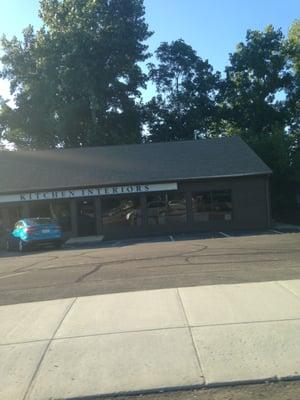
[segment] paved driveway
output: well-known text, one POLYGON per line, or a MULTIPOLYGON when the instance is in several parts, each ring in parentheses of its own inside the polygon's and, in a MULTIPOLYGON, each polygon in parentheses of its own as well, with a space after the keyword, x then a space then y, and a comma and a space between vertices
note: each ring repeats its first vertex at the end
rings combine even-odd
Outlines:
POLYGON ((177 287, 280 280, 300 279, 300 233, 291 233, 281 234, 274 232, 268 232, 264 234, 242 235, 227 238, 222 233, 199 237, 195 236, 167 237, 151 239, 145 241, 133 240, 104 243, 100 248, 68 248, 58 251, 49 250, 21 255, 14 253, 2 253, 0 257, 0 305, 43 300, 108 293, 177 287))

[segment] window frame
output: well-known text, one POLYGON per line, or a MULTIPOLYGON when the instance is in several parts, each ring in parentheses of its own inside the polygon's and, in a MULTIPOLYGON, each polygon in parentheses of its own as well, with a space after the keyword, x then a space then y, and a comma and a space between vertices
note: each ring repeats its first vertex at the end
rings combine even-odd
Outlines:
MULTIPOLYGON (((114 195, 102 197, 101 200, 101 220, 102 228, 105 232, 106 229, 115 229, 116 227, 129 228, 141 228, 143 225, 143 203, 142 199, 141 194, 137 193, 133 193, 135 194, 114 195), (130 208, 128 212, 136 210, 140 210, 136 213, 140 215, 137 218, 138 223, 133 224, 127 223, 106 223, 105 220, 107 217, 105 208, 104 203, 110 199, 117 200, 119 201, 119 205, 123 200, 129 200, 131 199, 134 198, 138 200, 138 207, 134 207, 130 208)), ((114 207, 109 210, 111 210, 117 207, 114 207)))
POLYGON ((202 190, 197 191, 192 189, 191 193, 191 208, 192 222, 195 223, 204 223, 217 222, 219 221, 228 223, 233 222, 234 218, 234 209, 233 196, 233 192, 231 188, 228 189, 202 190), (219 212, 223 212, 224 214, 224 219, 213 219, 212 214, 219 211, 214 209, 214 204, 213 193, 217 193, 219 192, 228 192, 230 196, 231 209, 229 210, 220 210, 219 212), (195 214, 199 214, 200 212, 194 209, 194 200, 193 202, 194 197, 202 193, 209 193, 210 203, 209 210, 207 211, 202 211, 208 213, 208 220, 203 220, 205 221, 198 220, 195 218, 195 214), (231 217, 230 219, 226 219, 225 216, 226 213, 230 213, 231 217))
MULTIPOLYGON (((188 224, 188 200, 186 191, 181 191, 175 190, 177 191, 163 191, 157 192, 147 193, 145 197, 145 217, 147 226, 164 226, 169 225, 184 224, 184 225, 188 224), (148 206, 148 198, 151 196, 155 197, 158 196, 164 196, 164 209, 167 211, 163 218, 166 218, 166 222, 149 223, 149 218, 156 218, 156 216, 149 215, 149 209, 153 208, 148 206), (168 213, 169 203, 169 196, 175 195, 181 195, 184 200, 185 206, 185 221, 174 221, 175 214, 174 217, 168 213)), ((152 201, 158 203, 163 201, 156 199, 152 201)), ((159 214, 156 220, 159 221, 159 214)))

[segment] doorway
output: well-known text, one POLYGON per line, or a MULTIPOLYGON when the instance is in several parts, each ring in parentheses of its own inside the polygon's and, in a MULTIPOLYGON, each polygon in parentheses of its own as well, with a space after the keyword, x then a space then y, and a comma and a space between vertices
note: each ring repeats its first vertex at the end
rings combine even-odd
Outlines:
POLYGON ((78 232, 79 236, 92 236, 97 234, 96 223, 96 211, 95 206, 94 199, 84 199, 86 200, 82 200, 78 201, 77 207, 78 217, 78 232))
POLYGON ((22 216, 21 217, 21 212, 20 207, 9 207, 8 210, 8 218, 7 222, 8 224, 7 228, 12 228, 15 224, 22 216))
POLYGON ((36 203, 38 204, 34 204, 30 205, 29 213, 29 217, 32 218, 50 218, 51 216, 50 208, 48 203, 36 203))

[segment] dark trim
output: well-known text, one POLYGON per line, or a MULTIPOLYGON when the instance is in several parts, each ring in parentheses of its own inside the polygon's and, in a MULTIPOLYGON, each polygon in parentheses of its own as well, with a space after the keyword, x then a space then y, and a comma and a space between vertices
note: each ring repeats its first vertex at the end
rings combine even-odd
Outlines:
POLYGON ((265 181, 266 189, 266 204, 267 220, 267 224, 270 229, 271 226, 271 212, 270 195, 270 183, 268 177, 265 181))
MULTIPOLYGON (((226 179, 243 178, 259 176, 265 176, 269 177, 273 172, 262 172, 260 173, 252 173, 242 174, 244 173, 228 175, 206 176, 200 177, 178 178, 175 177, 171 179, 170 178, 162 180, 148 180, 142 181, 117 182, 106 183, 102 185, 96 184, 92 184, 76 186, 71 186, 44 188, 30 188, 25 190, 2 192, 0 192, 0 196, 3 195, 12 195, 21 193, 38 192, 52 191, 77 190, 82 188, 86 189, 91 188, 101 188, 119 186, 126 186, 144 184, 159 184, 177 182, 186 182, 203 181, 221 179, 226 179)), ((0 204, 6 204, 5 202, 0 204)))
POLYGON ((78 235, 78 218, 77 207, 77 203, 76 199, 70 199, 70 206, 71 222, 71 226, 72 236, 77 237, 78 235))
POLYGON ((103 229, 102 214, 101 199, 100 197, 96 197, 94 202, 95 206, 96 222, 96 229, 97 235, 102 235, 103 233, 103 229))
MULTIPOLYGON (((135 237, 161 235, 177 233, 200 232, 231 230, 264 229, 269 228, 270 220, 269 181, 268 177, 259 175, 238 178, 190 181, 185 180, 178 183, 178 190, 174 192, 185 193, 186 203, 187 219, 186 223, 169 221, 164 224, 159 224, 155 225, 147 224, 147 206, 146 202, 147 194, 158 194, 162 192, 122 194, 116 196, 119 198, 133 196, 139 196, 140 200, 141 214, 142 222, 140 226, 119 226, 107 225, 103 226, 103 217, 101 207, 102 199, 107 199, 111 196, 94 196, 90 197, 95 203, 97 235, 103 234, 106 239, 112 238, 117 239, 128 237, 135 237), (231 191, 232 208, 232 219, 229 221, 223 220, 193 221, 192 202, 192 192, 206 191, 210 192, 227 189, 231 191)), ((64 201, 70 204, 72 236, 78 236, 79 232, 78 219, 78 202, 85 199, 81 198, 57 199, 57 201, 64 201)), ((1 203, 0 208, 3 219, 7 218, 10 209, 22 209, 22 214, 28 205, 49 201, 40 200, 42 201, 7 203, 1 203)))

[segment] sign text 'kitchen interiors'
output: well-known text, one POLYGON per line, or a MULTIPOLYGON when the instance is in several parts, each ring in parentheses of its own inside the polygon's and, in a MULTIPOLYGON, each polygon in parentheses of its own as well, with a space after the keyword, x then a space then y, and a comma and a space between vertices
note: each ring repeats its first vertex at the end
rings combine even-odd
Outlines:
POLYGON ((19 202, 25 202, 45 200, 50 200, 65 199, 85 197, 95 196, 118 195, 124 195, 136 193, 140 193, 175 190, 177 189, 177 183, 165 183, 161 184, 142 184, 123 186, 104 187, 94 188, 83 188, 71 190, 59 190, 31 192, 6 195, 0 195, 0 203, 19 202))

